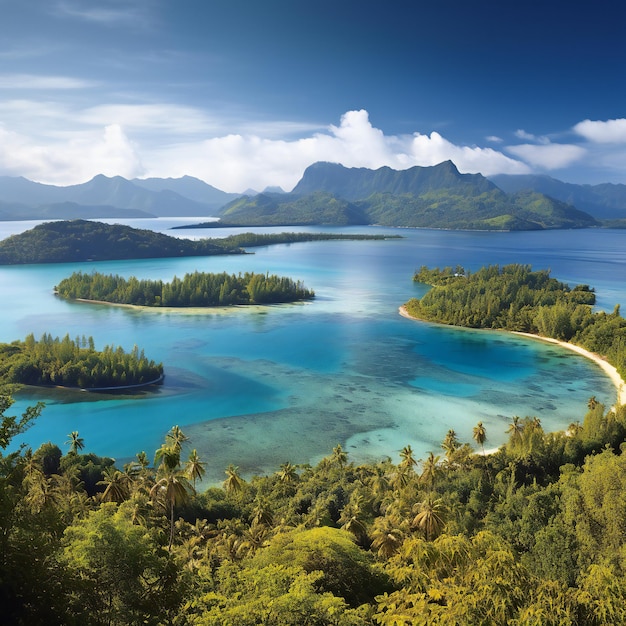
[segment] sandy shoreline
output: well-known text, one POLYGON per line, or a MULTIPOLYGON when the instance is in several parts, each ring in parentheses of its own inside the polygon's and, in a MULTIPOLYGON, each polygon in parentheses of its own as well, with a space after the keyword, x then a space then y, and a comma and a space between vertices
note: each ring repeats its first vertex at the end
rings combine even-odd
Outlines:
POLYGON ((191 315, 208 314, 231 314, 241 310, 256 311, 254 312, 266 311, 270 308, 284 305, 285 304, 296 304, 304 303, 304 301, 298 301, 291 303, 281 303, 264 305, 260 304, 231 305, 225 306, 189 307, 147 306, 121 303, 116 303, 105 301, 77 298, 70 301, 88 304, 102 305, 106 306, 124 308, 142 312, 167 313, 171 313, 191 315))
MULTIPOLYGON (((617 404, 622 405, 626 404, 626 384, 614 367, 598 354, 589 351, 579 346, 559 340, 529 333, 513 331, 503 331, 533 339, 555 344, 575 352, 591 360, 603 369, 615 386, 617 393, 617 404)), ((419 321, 419 320, 408 313, 405 306, 400 306, 399 311, 400 315, 406 318, 419 321)))

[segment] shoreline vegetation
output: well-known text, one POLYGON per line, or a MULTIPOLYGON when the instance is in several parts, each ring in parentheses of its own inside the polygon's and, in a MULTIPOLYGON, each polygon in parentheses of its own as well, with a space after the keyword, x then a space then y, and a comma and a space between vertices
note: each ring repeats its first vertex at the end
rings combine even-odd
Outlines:
POLYGON ((96 272, 88 273, 76 272, 61 281, 54 289, 58 296, 69 300, 140 306, 150 308, 218 307, 240 305, 263 305, 289 303, 313 299, 315 295, 313 291, 308 289, 299 281, 273 275, 247 272, 243 274, 211 273, 196 272, 187 274, 181 279, 175 276, 169 284, 159 280, 141 280, 131 276, 128 280, 118 275, 106 275, 96 272))
MULTIPOLYGON (((605 372, 612 382, 616 390, 617 404, 622 405, 626 405, 626 384, 615 367, 599 354, 591 352, 580 346, 564 341, 531 333, 516 331, 504 331, 516 335, 525 337, 531 339, 551 343, 574 352, 592 361, 600 367, 605 372)), ((436 324, 437 323, 414 316, 409 313, 405 305, 399 306, 399 313, 401 316, 411 320, 436 324)), ((498 332, 503 332, 499 329, 483 329, 498 332)), ((459 329, 468 328, 459 326, 459 329)))
POLYGON ((135 346, 131 352, 125 352, 121 347, 107 346, 101 352, 95 349, 93 338, 84 336, 71 339, 68 334, 62 339, 54 338, 49 334, 44 334, 40 340, 35 340, 34 335, 30 334, 22 341, 0 344, 0 387, 26 385, 37 387, 62 388, 84 391, 110 391, 140 388, 158 384, 164 380, 163 365, 147 358, 142 350, 135 346))
POLYGON ((613 312, 594 312, 592 308, 596 301, 594 289, 587 285, 570 286, 551 277, 548 270, 533 271, 529 265, 512 264, 504 266, 495 265, 483 267, 472 273, 459 266, 430 269, 423 266, 414 275, 413 280, 432 287, 421 299, 413 298, 405 303, 406 311, 415 318, 461 327, 519 332, 560 341, 577 346, 604 359, 615 368, 622 382, 626 377, 626 320, 620 314, 620 306, 616 305, 613 312))

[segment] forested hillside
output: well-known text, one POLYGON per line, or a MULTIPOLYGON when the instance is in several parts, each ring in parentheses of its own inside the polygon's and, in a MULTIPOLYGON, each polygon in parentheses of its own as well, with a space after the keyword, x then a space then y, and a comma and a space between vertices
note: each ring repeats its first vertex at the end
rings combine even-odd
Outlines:
POLYGON ((333 163, 317 163, 307 168, 301 180, 290 194, 261 194, 252 197, 244 196, 223 207, 220 216, 225 223, 247 225, 296 224, 377 224, 385 226, 496 230, 530 230, 560 228, 585 228, 600 225, 594 218, 570 205, 536 192, 505 193, 480 174, 460 174, 452 162, 448 161, 432 167, 415 167, 400 171, 384 167, 377 170, 362 168, 348 168, 333 163))
POLYGON ((0 264, 50 263, 174 257, 215 255, 245 253, 241 249, 225 247, 213 241, 205 240, 196 241, 172 237, 148 230, 133 228, 117 224, 111 225, 103 223, 84 220, 73 220, 44 223, 20 234, 14 235, 0 241, 0 264))

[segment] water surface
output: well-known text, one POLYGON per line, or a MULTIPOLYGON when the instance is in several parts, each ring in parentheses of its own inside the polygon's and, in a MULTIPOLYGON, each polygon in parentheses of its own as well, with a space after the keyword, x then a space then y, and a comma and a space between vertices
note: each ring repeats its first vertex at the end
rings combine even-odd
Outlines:
MULTIPOLYGON (((108 344, 142 347, 148 356, 165 364, 166 382, 156 393, 124 397, 68 392, 41 392, 20 394, 12 413, 43 397, 47 405, 43 414, 22 439, 34 448, 49 440, 64 448, 68 433, 77 429, 89 450, 116 458, 121 464, 143 449, 151 456, 171 426, 179 424, 209 467, 208 481, 222 481, 227 464, 238 464, 245 475, 274 471, 281 462, 315 462, 340 442, 356 463, 388 456, 398 461, 398 451, 409 443, 423 459, 430 450, 438 454, 447 429, 453 428, 461 440, 472 442, 472 429, 479 420, 486 425, 488 447, 502 444, 511 416, 538 416, 547 430, 561 429, 582 418, 591 394, 608 405, 615 401, 615 390, 601 369, 585 358, 555 346, 499 332, 463 330, 417 322, 400 317, 397 308, 409 298, 423 294, 426 287, 411 282, 412 274, 420 265, 461 265, 474 271, 484 264, 529 263, 536 269, 550 268, 554 277, 571 284, 586 283, 596 287, 599 307, 608 310, 626 301, 626 232, 614 230, 498 233, 352 227, 328 231, 402 234, 401 240, 313 242, 255 248, 254 255, 8 267, 0 267, 4 298, 0 316, 0 342, 21 339, 29 332, 93 336, 98 349, 108 344), (191 271, 266 272, 288 275, 315 290, 317 298, 310 303, 197 314, 134 310, 62 301, 54 296, 52 287, 75 270, 91 271, 167 280, 191 271)), ((184 219, 128 220, 129 224, 182 236, 217 236, 218 231, 167 230, 184 219)), ((1 237, 32 227, 35 223, 0 223, 1 237)), ((269 232, 283 229, 254 229, 269 232)))

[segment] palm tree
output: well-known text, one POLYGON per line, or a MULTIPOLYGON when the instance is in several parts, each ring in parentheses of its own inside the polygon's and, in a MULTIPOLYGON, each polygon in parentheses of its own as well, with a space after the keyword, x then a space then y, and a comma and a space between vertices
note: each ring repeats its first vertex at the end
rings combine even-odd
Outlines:
POLYGON ((450 464, 455 452, 460 446, 456 433, 453 429, 449 429, 446 434, 441 446, 445 453, 446 459, 450 464))
POLYGON ((252 515, 252 525, 263 525, 269 528, 273 527, 273 513, 267 501, 257 498, 252 515))
POLYGON ((417 462, 414 456, 414 453, 411 446, 407 444, 400 452, 401 461, 399 465, 402 469, 408 471, 406 472, 411 472, 417 464, 417 462))
POLYGON ((508 428, 506 432, 509 436, 509 441, 511 445, 515 448, 522 443, 522 437, 523 427, 520 420, 519 416, 513 416, 511 425, 508 428))
POLYGON ((588 400, 588 401, 587 405, 589 410, 594 410, 598 404, 597 398, 595 396, 591 396, 588 400))
POLYGON ((223 485, 227 493, 233 494, 237 494, 243 492, 244 482, 239 473, 239 467, 231 464, 226 468, 225 472, 227 477, 223 485))
POLYGON ((148 468, 150 464, 148 457, 145 451, 142 451, 136 454, 137 462, 140 466, 142 470, 144 470, 148 468))
POLYGON ((83 438, 79 437, 79 431, 73 431, 68 435, 69 439, 65 443, 70 446, 70 453, 77 454, 78 451, 84 449, 84 442, 83 438))
POLYGON ((359 495, 355 498, 351 498, 351 500, 343 509, 339 521, 342 529, 347 531, 354 535, 355 539, 362 545, 367 538, 367 530, 364 522, 362 518, 362 509, 363 497, 359 495))
POLYGON ((298 477, 296 467, 289 462, 284 462, 286 463, 281 464, 278 472, 277 473, 279 480, 284 483, 289 483, 294 482, 298 477))
POLYGON ((101 497, 104 502, 115 502, 120 503, 126 500, 130 497, 130 479, 128 474, 121 472, 110 465, 103 472, 103 480, 98 481, 97 485, 107 485, 101 497))
POLYGON ((486 430, 483 424, 480 420, 473 430, 473 438, 482 448, 483 455, 485 454, 484 445, 485 440, 486 442, 486 430))
POLYGON ((396 524, 393 520, 388 517, 384 516, 375 519, 372 532, 372 546, 381 558, 385 559, 389 558, 398 551, 404 540, 404 533, 396 524))
POLYGON ((157 480, 150 492, 153 501, 161 501, 170 519, 170 535, 168 548, 170 552, 173 543, 174 531, 174 515, 175 507, 183 504, 188 500, 192 488, 187 479, 184 471, 180 468, 179 453, 164 445, 157 452, 157 458, 161 460, 156 476, 157 480))
POLYGON ((412 522, 412 526, 422 531, 427 541, 430 541, 440 535, 445 525, 445 508, 441 499, 435 499, 432 495, 428 495, 425 500, 417 505, 418 511, 412 522))
POLYGON ((431 490, 432 488, 439 470, 438 465, 440 458, 439 456, 435 456, 432 451, 431 451, 423 465, 422 473, 419 478, 420 482, 425 483, 431 490))
POLYGON ((165 444, 171 447, 180 453, 182 448, 182 444, 190 440, 182 431, 178 425, 173 426, 165 438, 165 444))
POLYGON ((202 479, 206 471, 205 468, 206 463, 201 461, 197 453, 196 449, 193 449, 188 458, 185 469, 186 469, 187 477, 193 481, 193 487, 195 493, 196 481, 198 479, 202 479))

